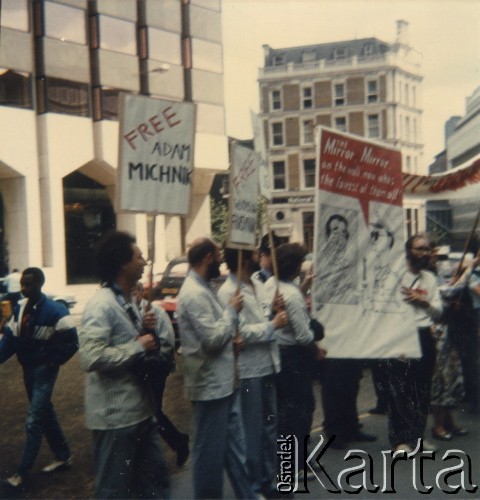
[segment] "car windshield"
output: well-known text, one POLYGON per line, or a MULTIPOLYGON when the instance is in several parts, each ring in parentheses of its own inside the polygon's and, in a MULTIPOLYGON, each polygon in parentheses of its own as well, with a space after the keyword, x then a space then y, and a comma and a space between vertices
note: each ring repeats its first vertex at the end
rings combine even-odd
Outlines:
POLYGON ((168 275, 170 277, 178 277, 178 278, 187 276, 188 269, 189 267, 188 262, 182 262, 175 265, 169 270, 168 275))

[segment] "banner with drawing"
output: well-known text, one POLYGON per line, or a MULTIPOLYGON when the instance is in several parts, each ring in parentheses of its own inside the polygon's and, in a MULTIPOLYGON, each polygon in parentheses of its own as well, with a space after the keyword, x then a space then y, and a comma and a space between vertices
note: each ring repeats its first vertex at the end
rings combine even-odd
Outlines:
POLYGON ((258 171, 260 160, 259 155, 249 148, 247 148, 232 142, 230 156, 231 160, 230 175, 229 204, 229 213, 227 233, 227 245, 233 248, 254 249, 256 242, 257 213, 259 188, 258 183, 258 171))
POLYGON ((401 287, 411 285, 403 282, 406 269, 403 227, 401 153, 391 148, 321 127, 318 132, 314 278, 312 286, 312 315, 324 323, 326 334, 324 344, 330 358, 383 358, 403 356, 418 357, 420 353, 416 328, 411 308, 402 301, 401 287))
POLYGON ((194 103, 170 101, 129 94, 121 94, 120 104, 119 151, 117 203, 119 211, 140 212, 155 214, 188 215, 192 181, 194 150, 195 108, 194 103))

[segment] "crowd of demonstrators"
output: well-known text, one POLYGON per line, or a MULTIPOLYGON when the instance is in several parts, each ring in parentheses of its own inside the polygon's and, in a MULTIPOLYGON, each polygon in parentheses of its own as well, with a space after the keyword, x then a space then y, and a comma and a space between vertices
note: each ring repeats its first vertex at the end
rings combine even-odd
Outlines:
POLYGON ((20 286, 21 292, 24 298, 15 306, 14 313, 5 329, 0 342, 0 364, 16 353, 17 358, 23 369, 23 378, 29 402, 28 412, 25 422, 26 440, 19 465, 15 474, 4 481, 4 485, 13 490, 24 490, 27 485, 29 473, 33 466, 41 446, 43 435, 47 440, 55 459, 52 463, 43 468, 43 472, 50 473, 69 467, 71 463, 71 455, 70 448, 58 421, 51 399, 60 366, 68 361, 78 349, 78 337, 66 307, 49 299, 41 292, 46 278, 41 268, 29 267, 21 273, 20 286))
MULTIPOLYGON (((346 448, 350 442, 372 441, 377 438, 361 431, 356 404, 364 361, 351 359, 332 359, 315 343, 323 337, 323 327, 310 317, 304 293, 310 287, 315 270, 310 270, 303 284, 298 280, 307 251, 298 243, 280 244, 278 237, 263 236, 258 252, 225 248, 224 255, 230 274, 218 293, 210 282, 220 275, 221 251, 217 243, 206 237, 195 240, 188 250, 189 271, 179 293, 178 316, 186 397, 191 401, 196 431, 192 452, 193 496, 199 498, 222 498, 224 470, 228 475, 236 498, 278 498, 278 439, 296 437, 299 464, 307 457, 306 438, 310 433, 315 405, 313 385, 315 363, 322 363, 321 392, 325 433, 334 448, 346 448), (276 275, 272 272, 272 243, 275 247, 276 275)), ((165 311, 145 300, 140 280, 146 263, 133 235, 114 230, 100 240, 96 254, 97 273, 103 285, 86 305, 78 338, 65 307, 46 298, 41 292, 45 279, 40 268, 26 268, 21 275, 21 291, 25 298, 19 302, 0 342, 0 363, 16 354, 23 368, 25 385, 30 404, 25 426, 27 439, 18 471, 3 483, 16 490, 25 487, 44 434, 56 460, 43 469, 48 474, 71 466, 71 451, 52 407, 51 396, 60 366, 71 358, 80 346, 80 359, 86 374, 85 400, 86 426, 92 431, 96 498, 169 498, 169 482, 160 437, 177 453, 177 465, 184 465, 189 455, 189 436, 179 431, 161 409, 167 376, 175 369, 173 328, 165 311)), ((468 433, 454 422, 452 408, 462 399, 464 386, 472 409, 478 409, 478 330, 480 323, 480 287, 479 256, 442 289, 437 283, 431 243, 425 235, 417 234, 406 240, 406 268, 402 278, 402 295, 415 319, 422 356, 415 359, 399 358, 373 361, 374 382, 378 388, 377 413, 387 412, 389 439, 393 450, 413 452, 421 438, 424 451, 436 448, 424 438, 429 407, 433 417, 432 437, 445 441, 468 433), (459 291, 469 297, 470 315, 453 307, 459 291), (466 336, 457 334, 466 321, 472 331, 466 336)), ((291 481, 308 479, 301 470, 291 481)))
POLYGON ((87 372, 85 399, 86 425, 92 431, 94 452, 95 486, 94 494, 96 498, 165 498, 169 496, 169 482, 151 396, 150 389, 143 376, 146 354, 158 350, 158 343, 154 332, 157 320, 153 311, 149 311, 142 317, 132 297, 132 291, 141 277, 146 263, 133 237, 126 233, 115 231, 106 235, 99 245, 96 253, 97 271, 103 285, 87 304, 84 312, 80 334, 80 353, 82 365, 87 372))
POLYGON ((239 318, 236 367, 238 377, 242 420, 245 432, 247 466, 253 485, 253 489, 256 494, 270 497, 276 492, 277 422, 274 416, 277 415, 277 404, 275 376, 280 371, 280 360, 276 338, 276 331, 287 324, 288 316, 278 295, 270 308, 265 298, 261 280, 252 280, 253 273, 258 272, 259 264, 253 251, 240 251, 235 249, 225 248, 224 259, 230 271, 228 278, 219 291, 219 298, 226 307, 231 297, 239 290, 243 297, 243 307, 239 313, 239 318), (273 316, 272 311, 277 311, 273 316))

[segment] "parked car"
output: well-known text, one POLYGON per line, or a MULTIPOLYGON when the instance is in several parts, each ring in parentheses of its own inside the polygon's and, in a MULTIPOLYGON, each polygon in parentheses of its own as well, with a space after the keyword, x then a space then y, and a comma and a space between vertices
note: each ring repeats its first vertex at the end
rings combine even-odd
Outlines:
MULTIPOLYGON (((189 268, 187 257, 183 256, 178 258, 172 259, 167 265, 163 274, 162 278, 158 284, 154 289, 152 302, 164 309, 168 314, 174 330, 177 346, 181 345, 180 344, 178 328, 177 307, 177 296, 188 272, 189 268)), ((225 264, 221 264, 221 276, 211 281, 213 285, 217 290, 225 280, 228 274, 228 271, 225 264)))

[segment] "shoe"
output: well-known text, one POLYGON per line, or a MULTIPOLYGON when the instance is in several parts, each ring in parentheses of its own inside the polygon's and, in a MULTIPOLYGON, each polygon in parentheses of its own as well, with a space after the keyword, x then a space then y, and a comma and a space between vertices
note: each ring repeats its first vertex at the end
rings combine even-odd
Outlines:
POLYGON ((376 407, 373 408, 369 410, 368 411, 369 414, 378 415, 384 415, 386 414, 386 410, 384 408, 376 406, 376 407))
POLYGON ((398 451, 402 452, 409 453, 413 452, 413 448, 409 445, 406 443, 400 443, 402 444, 398 444, 395 448, 395 452, 399 452, 398 451))
POLYGON ((433 439, 439 440, 442 441, 451 441, 453 437, 451 432, 445 431, 439 432, 434 429, 432 429, 432 435, 433 439))
POLYGON ((438 451, 438 447, 436 445, 425 439, 423 439, 423 450, 429 452, 434 452, 438 451))
POLYGON ((377 440, 377 437, 374 435, 368 434, 364 432, 360 431, 358 431, 351 437, 351 441, 362 442, 373 442, 377 440))
POLYGON ((8 488, 16 490, 20 490, 24 488, 25 486, 25 481, 23 478, 20 474, 17 473, 3 481, 3 485, 8 488))
POLYGON ((189 438, 188 434, 182 434, 181 438, 176 450, 177 456, 177 466, 181 467, 185 464, 188 459, 190 453, 189 446, 189 438))
POLYGON ((453 428, 449 431, 455 436, 464 436, 468 435, 469 431, 467 429, 463 428, 453 428))
POLYGON ((42 472, 48 474, 64 470, 68 468, 72 465, 72 457, 67 458, 69 459, 63 460, 57 460, 46 466, 42 469, 42 472))

